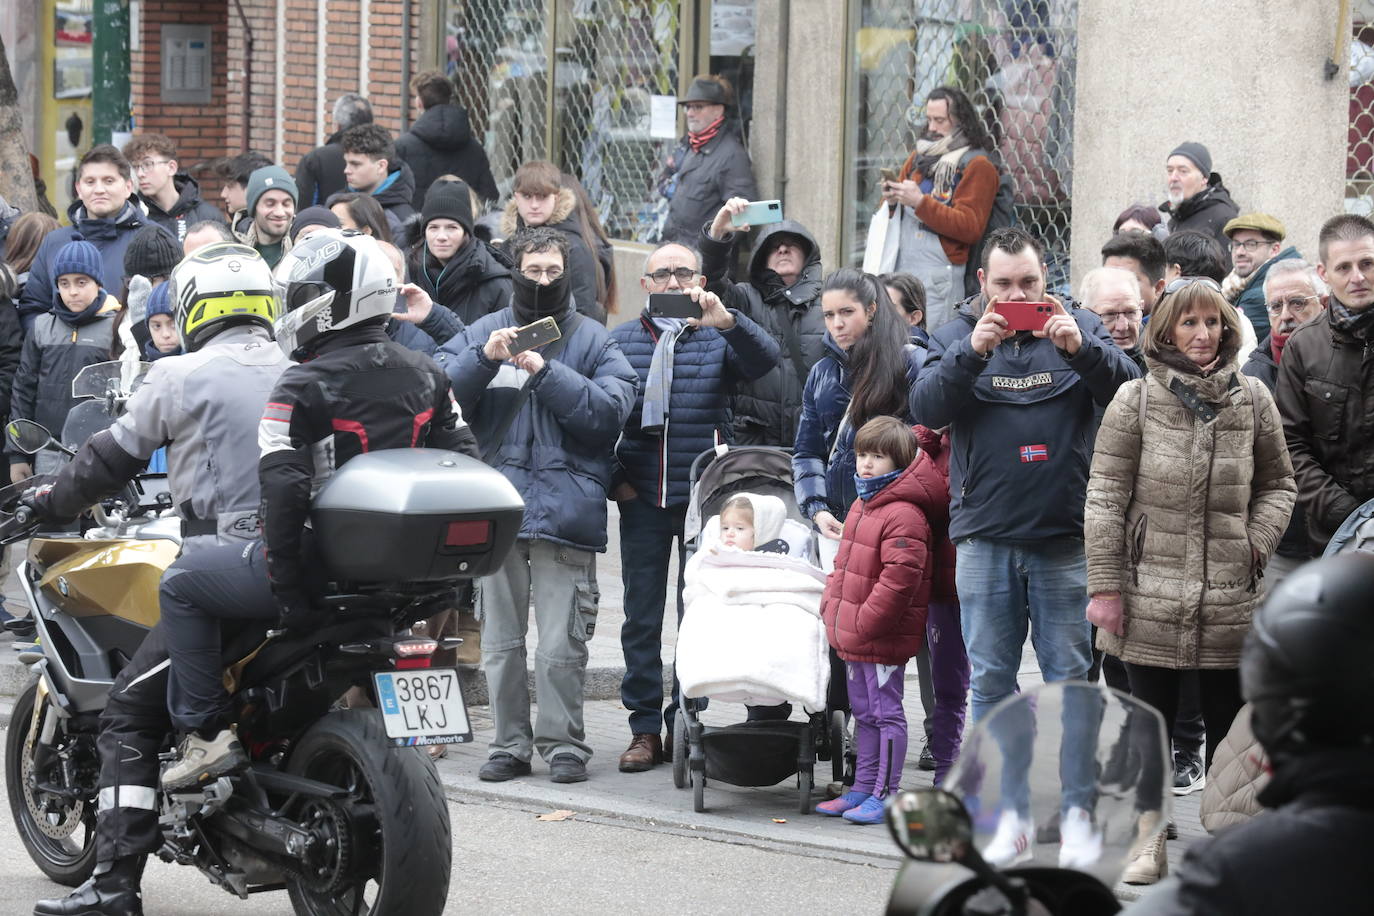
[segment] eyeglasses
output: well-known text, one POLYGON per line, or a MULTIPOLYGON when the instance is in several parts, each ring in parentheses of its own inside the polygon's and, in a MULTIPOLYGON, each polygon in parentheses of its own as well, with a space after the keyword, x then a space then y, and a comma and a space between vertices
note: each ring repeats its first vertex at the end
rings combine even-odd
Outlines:
POLYGON ((1247 239, 1245 240, 1232 240, 1230 243, 1230 250, 1235 251, 1243 249, 1248 252, 1253 252, 1264 246, 1274 244, 1264 239, 1247 239))
POLYGON ((1293 297, 1287 299, 1265 303, 1269 314, 1277 316, 1287 307, 1289 311, 1296 313, 1302 310, 1306 303, 1320 298, 1314 294, 1309 296, 1293 297))
POLYGON ((1102 323, 1106 326, 1111 326, 1122 320, 1133 321, 1139 318, 1142 314, 1142 310, 1138 308, 1122 311, 1111 311, 1099 313, 1099 317, 1102 323))
POLYGON ((547 277, 548 280, 555 281, 563 275, 564 271, 562 267, 552 267, 546 268, 530 267, 521 269, 522 275, 531 280, 538 281, 539 279, 547 277))
POLYGON ((676 278, 681 284, 685 284, 693 280, 698 274, 696 269, 688 267, 681 267, 673 269, 664 268, 642 275, 656 284, 666 284, 670 278, 676 278))
POLYGON ((1169 295, 1195 284, 1200 284, 1216 293, 1222 293, 1221 286, 1215 281, 1208 277, 1192 276, 1183 276, 1175 279, 1166 286, 1163 295, 1169 295))
POLYGON ((133 171, 137 173, 144 173, 150 171, 156 167, 164 165, 172 160, 145 160, 140 162, 132 164, 133 171))

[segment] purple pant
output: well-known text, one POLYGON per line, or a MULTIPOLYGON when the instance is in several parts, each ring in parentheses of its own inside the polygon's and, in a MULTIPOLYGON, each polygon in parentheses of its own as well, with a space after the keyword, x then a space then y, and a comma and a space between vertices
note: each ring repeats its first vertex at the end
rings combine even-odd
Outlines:
POLYGON ((856 767, 853 790, 883 797, 898 790, 908 742, 907 722, 902 704, 905 665, 891 666, 874 663, 846 661, 847 683, 850 704, 855 724, 856 767))
POLYGON ((926 632, 931 661, 931 676, 934 707, 930 715, 930 751, 936 763, 934 785, 940 786, 958 757, 965 720, 970 674, 970 668, 960 625, 960 605, 956 602, 933 602, 929 602, 926 632))

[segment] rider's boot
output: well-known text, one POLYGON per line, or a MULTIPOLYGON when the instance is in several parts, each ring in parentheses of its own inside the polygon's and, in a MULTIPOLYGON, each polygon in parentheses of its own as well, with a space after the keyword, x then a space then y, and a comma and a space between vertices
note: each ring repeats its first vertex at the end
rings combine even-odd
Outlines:
POLYGON ((40 900, 34 907, 34 916, 143 916, 140 886, 146 856, 128 856, 109 862, 98 863, 92 878, 63 898, 40 900))

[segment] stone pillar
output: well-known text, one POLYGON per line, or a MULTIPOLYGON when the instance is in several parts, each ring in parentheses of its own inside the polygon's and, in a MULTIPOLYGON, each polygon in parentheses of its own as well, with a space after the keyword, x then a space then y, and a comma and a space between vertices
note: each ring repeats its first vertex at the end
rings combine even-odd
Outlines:
POLYGON ((1315 261, 1317 233, 1323 220, 1342 211, 1348 125, 1348 60, 1342 59, 1333 80, 1322 74, 1337 35, 1339 4, 1324 0, 1167 0, 1080 0, 1074 143, 1072 257, 1074 283, 1100 262, 1099 248, 1108 239, 1115 216, 1133 201, 1157 205, 1165 200, 1164 169, 1168 152, 1186 140, 1207 145, 1217 171, 1242 212, 1257 210, 1279 216, 1302 255, 1315 261))

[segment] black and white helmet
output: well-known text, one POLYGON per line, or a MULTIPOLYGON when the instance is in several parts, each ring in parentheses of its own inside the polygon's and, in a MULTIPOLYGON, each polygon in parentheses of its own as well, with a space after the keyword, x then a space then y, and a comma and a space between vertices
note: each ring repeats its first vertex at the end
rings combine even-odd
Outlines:
POLYGON ((390 260, 371 236, 357 232, 325 229, 311 235, 290 250, 276 268, 275 279, 281 294, 283 313, 275 325, 277 342, 288 355, 311 349, 323 335, 389 316, 393 311, 398 291, 395 272, 390 260))

